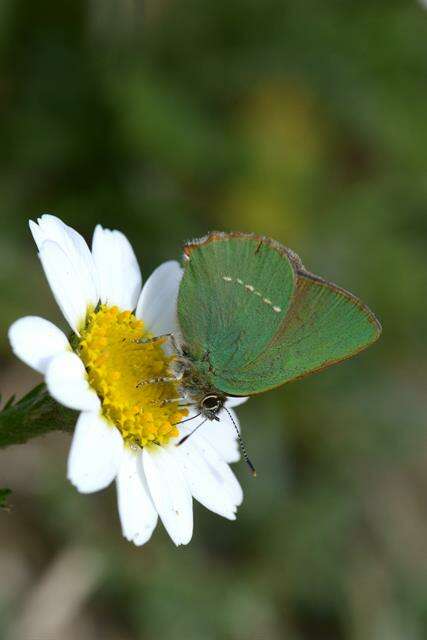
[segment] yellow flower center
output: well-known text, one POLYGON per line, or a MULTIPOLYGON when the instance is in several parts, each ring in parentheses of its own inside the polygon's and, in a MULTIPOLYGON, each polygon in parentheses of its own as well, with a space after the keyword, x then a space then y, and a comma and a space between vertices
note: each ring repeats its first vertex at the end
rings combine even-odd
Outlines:
POLYGON ((175 401, 179 394, 176 382, 143 384, 152 379, 171 375, 169 366, 173 357, 167 356, 161 346, 164 339, 153 342, 137 343, 138 339, 152 337, 144 328, 144 323, 136 318, 130 311, 121 312, 117 307, 108 307, 104 305, 89 313, 78 344, 77 351, 86 368, 90 385, 95 389, 102 402, 102 410, 105 417, 117 426, 126 442, 131 445, 144 446, 151 443, 166 444, 170 438, 180 434, 176 425, 189 413, 175 401))

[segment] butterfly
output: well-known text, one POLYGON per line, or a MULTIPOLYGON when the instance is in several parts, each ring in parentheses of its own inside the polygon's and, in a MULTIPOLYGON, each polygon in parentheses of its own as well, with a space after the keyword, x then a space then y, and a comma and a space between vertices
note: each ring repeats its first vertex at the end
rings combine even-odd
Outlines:
POLYGON ((272 239, 254 234, 213 232, 202 238, 188 243, 184 246, 184 272, 178 291, 177 311, 182 340, 179 359, 182 367, 181 386, 198 408, 198 413, 206 419, 216 420, 228 396, 252 396, 301 378, 352 357, 378 339, 381 333, 381 325, 369 308, 350 292, 307 271, 296 253, 272 239))

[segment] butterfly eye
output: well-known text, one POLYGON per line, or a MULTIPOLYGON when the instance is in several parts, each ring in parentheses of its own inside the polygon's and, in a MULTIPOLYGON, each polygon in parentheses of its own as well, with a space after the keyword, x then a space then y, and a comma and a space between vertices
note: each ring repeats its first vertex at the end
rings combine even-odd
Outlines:
POLYGON ((209 395, 204 397, 202 401, 202 405, 205 410, 211 411, 215 411, 219 409, 220 407, 220 401, 217 395, 209 395))

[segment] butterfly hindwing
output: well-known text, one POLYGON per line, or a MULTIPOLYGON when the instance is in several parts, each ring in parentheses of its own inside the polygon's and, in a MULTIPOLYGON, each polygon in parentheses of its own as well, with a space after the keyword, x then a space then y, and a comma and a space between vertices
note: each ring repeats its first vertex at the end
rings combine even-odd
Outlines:
POLYGON ((296 290, 292 304, 284 322, 262 353, 238 371, 224 370, 215 378, 214 385, 226 393, 233 395, 248 395, 261 392, 320 370, 351 357, 368 346, 378 338, 381 332, 381 326, 371 311, 349 292, 308 273, 302 272, 298 274, 296 290))

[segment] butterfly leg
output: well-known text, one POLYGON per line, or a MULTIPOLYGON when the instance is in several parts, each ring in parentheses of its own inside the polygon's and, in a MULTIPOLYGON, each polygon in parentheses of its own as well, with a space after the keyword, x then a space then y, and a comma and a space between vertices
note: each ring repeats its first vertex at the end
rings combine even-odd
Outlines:
MULTIPOLYGON (((163 400, 160 402, 160 406, 165 406, 169 404, 176 403, 180 403, 185 398, 170 398, 172 399, 167 399, 163 400)), ((180 404, 180 408, 181 407, 195 406, 196 403, 188 402, 184 402, 186 403, 180 404)))
POLYGON ((171 344, 173 349, 174 349, 175 353, 180 354, 181 352, 181 350, 178 345, 175 337, 174 333, 170 332, 171 333, 164 334, 163 337, 168 338, 169 338, 171 344))
POLYGON ((132 341, 135 343, 138 344, 145 344, 154 343, 165 338, 169 336, 169 334, 161 334, 163 335, 156 336, 149 338, 138 338, 132 341))
POLYGON ((137 387, 141 387, 150 384, 164 384, 172 382, 179 382, 182 378, 182 374, 179 374, 171 376, 165 376, 155 377, 145 380, 140 381, 137 385, 137 387))
POLYGON ((170 338, 171 334, 161 334, 163 335, 156 336, 149 338, 144 338, 142 337, 130 340, 123 338, 123 342, 128 344, 128 348, 132 351, 138 350, 138 347, 149 344, 154 344, 161 341, 166 338, 170 338))
POLYGON ((137 338, 134 342, 138 344, 143 344, 154 343, 161 340, 165 339, 169 339, 171 344, 173 348, 176 353, 180 353, 180 350, 176 341, 174 334, 170 332, 170 333, 161 334, 161 335, 150 338, 137 338))
POLYGON ((183 403, 179 405, 182 407, 192 406, 196 406, 197 403, 193 401, 184 388, 181 388, 179 392, 181 394, 180 397, 173 398, 160 401, 160 405, 163 406, 176 402, 183 403))
POLYGON ((183 401, 187 399, 185 398, 181 397, 178 397, 174 398, 170 398, 162 400, 153 400, 151 404, 152 404, 159 407, 163 407, 172 404, 177 403, 181 407, 197 406, 196 405, 196 403, 192 402, 185 402, 183 401))

